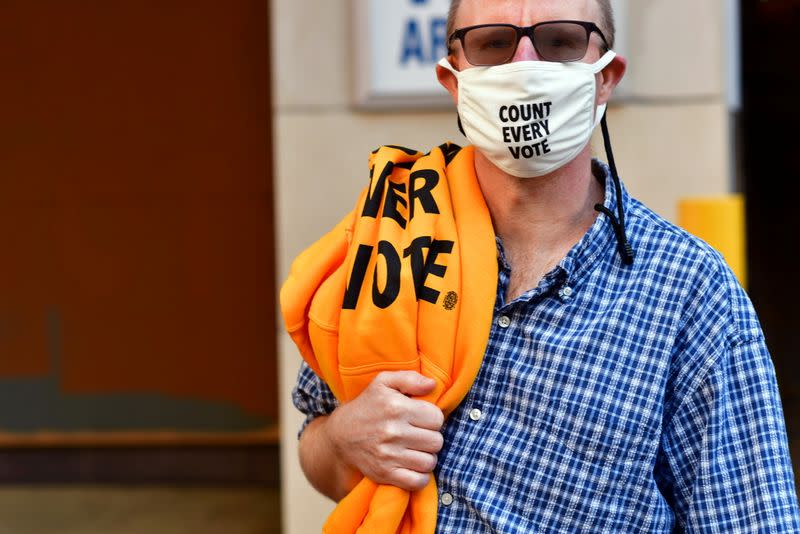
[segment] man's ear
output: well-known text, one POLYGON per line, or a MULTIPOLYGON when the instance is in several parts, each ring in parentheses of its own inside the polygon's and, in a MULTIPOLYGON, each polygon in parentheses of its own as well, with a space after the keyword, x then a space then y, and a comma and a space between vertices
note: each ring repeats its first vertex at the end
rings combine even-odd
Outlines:
MULTIPOLYGON (((450 93, 453 100, 456 105, 458 104, 458 81, 454 73, 438 64, 436 66, 437 78, 441 85, 450 93)), ((446 59, 453 65, 453 56, 450 56, 446 59)))
POLYGON ((621 81, 626 71, 627 65, 627 61, 622 55, 616 55, 609 65, 606 66, 598 75, 597 105, 602 105, 607 103, 611 96, 614 89, 621 81))

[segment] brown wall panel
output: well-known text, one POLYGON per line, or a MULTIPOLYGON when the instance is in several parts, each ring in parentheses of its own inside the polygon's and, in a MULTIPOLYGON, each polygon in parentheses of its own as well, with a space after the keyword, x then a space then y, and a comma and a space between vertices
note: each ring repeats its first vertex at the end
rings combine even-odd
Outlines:
MULTIPOLYGON (((73 395, 102 404, 116 394, 126 394, 126 406, 136 406, 136 393, 225 405, 266 424, 277 420, 274 314, 273 220, 269 154, 269 99, 266 1, 244 0, 89 1, 69 2, 41 0, 0 3, 0 64, 4 73, 0 89, 0 392, 19 386, 15 381, 50 380, 67 402, 73 395)), ((202 406, 191 417, 202 417, 202 406)))

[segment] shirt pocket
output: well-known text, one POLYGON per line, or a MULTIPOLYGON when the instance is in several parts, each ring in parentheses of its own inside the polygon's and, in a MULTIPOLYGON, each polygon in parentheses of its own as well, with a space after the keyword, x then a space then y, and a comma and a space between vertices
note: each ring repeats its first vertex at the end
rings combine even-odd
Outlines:
POLYGON ((560 446, 570 451, 579 459, 598 464, 642 460, 648 457, 655 442, 660 424, 660 412, 654 404, 651 387, 632 375, 624 374, 611 367, 601 371, 594 370, 582 375, 579 371, 549 377, 546 381, 550 388, 547 400, 539 411, 537 425, 543 431, 556 439, 560 446))

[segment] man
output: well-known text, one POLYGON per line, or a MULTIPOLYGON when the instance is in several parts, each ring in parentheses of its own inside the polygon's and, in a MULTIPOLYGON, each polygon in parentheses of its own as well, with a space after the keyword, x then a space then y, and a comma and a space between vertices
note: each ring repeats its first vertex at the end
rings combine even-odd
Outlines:
POLYGON ((613 52, 613 23, 608 0, 454 0, 449 18, 450 57, 436 69, 440 82, 453 95, 466 135, 475 146, 474 168, 497 235, 499 272, 494 318, 482 366, 469 394, 446 421, 437 406, 414 398, 428 394, 436 383, 414 372, 381 372, 356 399, 339 406, 326 385, 304 364, 293 395, 296 406, 308 415, 299 443, 301 464, 308 479, 321 492, 338 502, 362 477, 412 491, 422 489, 434 472, 439 492, 437 532, 800 532, 800 522, 781 406, 773 369, 753 307, 720 256, 705 244, 667 223, 629 196, 619 184, 615 169, 592 159, 587 142, 627 64, 613 52))

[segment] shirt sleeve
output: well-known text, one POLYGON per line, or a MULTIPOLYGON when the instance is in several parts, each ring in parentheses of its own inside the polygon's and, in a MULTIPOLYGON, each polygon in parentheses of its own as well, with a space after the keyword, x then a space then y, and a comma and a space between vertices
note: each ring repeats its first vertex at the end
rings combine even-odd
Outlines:
POLYGON ((338 402, 327 384, 303 361, 298 374, 297 381, 292 391, 292 399, 294 406, 307 416, 298 432, 298 439, 308 424, 318 416, 330 414, 338 406, 338 402))
POLYGON ((774 368, 764 341, 760 338, 747 341, 720 352, 721 356, 707 370, 679 405, 665 425, 655 471, 655 476, 663 494, 675 512, 677 532, 686 533, 724 532, 730 534, 780 533, 800 532, 800 516, 782 408, 774 368))

